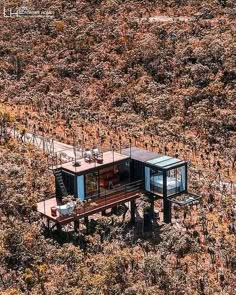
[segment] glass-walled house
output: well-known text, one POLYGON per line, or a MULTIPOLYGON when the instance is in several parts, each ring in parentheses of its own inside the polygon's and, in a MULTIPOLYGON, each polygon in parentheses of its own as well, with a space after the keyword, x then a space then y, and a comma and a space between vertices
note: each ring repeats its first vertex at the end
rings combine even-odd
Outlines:
POLYGON ((63 186, 65 186, 66 193, 73 195, 81 201, 89 200, 97 202, 99 198, 106 201, 108 197, 113 202, 116 198, 116 205, 123 198, 127 198, 135 196, 145 194, 149 197, 151 201, 158 199, 163 199, 163 210, 164 222, 171 223, 171 202, 175 203, 181 206, 197 200, 199 197, 193 195, 188 192, 187 162, 179 159, 135 147, 130 147, 123 150, 119 153, 114 151, 104 152, 102 159, 97 159, 97 161, 93 161, 81 158, 79 166, 74 166, 72 161, 61 165, 61 167, 56 169, 59 171, 59 176, 55 174, 56 188, 56 197, 60 202, 63 195, 63 186), (182 196, 185 200, 177 201, 182 196))
POLYGON ((173 158, 167 156, 163 156, 151 160, 146 162, 145 169, 145 186, 146 190, 161 197, 166 196, 168 197, 182 192, 186 191, 187 187, 187 164, 179 159, 173 158))
POLYGON ((145 190, 157 196, 162 197, 170 197, 183 192, 187 192, 187 162, 181 160, 177 158, 173 158, 165 155, 160 155, 156 153, 134 147, 130 149, 126 149, 122 151, 126 155, 130 155, 131 159, 131 179, 135 180, 144 179, 145 183, 145 190))
POLYGON ((68 193, 82 200, 98 197, 107 193, 111 190, 117 187, 138 181, 143 181, 144 185, 144 190, 160 198, 168 198, 182 193, 187 192, 187 162, 181 160, 177 158, 173 158, 165 155, 160 155, 156 153, 134 147, 122 150, 122 153, 112 152, 112 151, 104 153, 104 158, 102 164, 82 162, 81 166, 76 168, 71 163, 63 164, 61 168, 63 180, 68 193))

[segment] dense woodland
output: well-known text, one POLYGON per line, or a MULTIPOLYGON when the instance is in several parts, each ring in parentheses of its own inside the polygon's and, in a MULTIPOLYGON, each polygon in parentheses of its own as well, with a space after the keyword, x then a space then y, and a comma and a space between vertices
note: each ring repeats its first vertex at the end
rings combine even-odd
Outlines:
MULTIPOLYGON (((235 28, 236 6, 234 0, 162 0, 124 1, 120 0, 54 1, 33 1, 34 9, 47 9, 56 13, 53 19, 4 18, 0 15, 0 120, 6 122, 22 131, 27 129, 66 142, 73 142, 75 138, 88 144, 123 145, 130 141, 138 146, 181 157, 192 162, 191 189, 203 195, 202 204, 175 211, 181 222, 180 229, 173 225, 154 227, 152 233, 139 236, 124 222, 117 217, 100 218, 97 222, 96 231, 91 235, 49 236, 42 230, 40 217, 36 212, 36 203, 53 193, 53 177, 48 170, 46 155, 30 146, 11 139, 1 140, 0 155, 0 295, 37 294, 69 294, 177 294, 235 294, 236 254, 235 223, 236 198, 233 184, 236 180, 235 170, 236 162, 236 69, 235 28), (173 21, 163 22, 159 19, 148 20, 157 16, 176 16, 173 21), (192 17, 192 20, 182 21, 177 19, 181 16, 192 17)), ((5 3, 10 7, 22 2, 16 0, 5 3)))

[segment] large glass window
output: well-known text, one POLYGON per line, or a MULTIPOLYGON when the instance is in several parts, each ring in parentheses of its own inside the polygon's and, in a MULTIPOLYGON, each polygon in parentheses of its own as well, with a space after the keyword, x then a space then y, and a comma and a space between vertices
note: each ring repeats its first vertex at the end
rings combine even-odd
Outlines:
MULTIPOLYGON (((171 169, 166 171, 166 184, 167 196, 170 196, 175 194, 186 190, 186 168, 184 164, 183 166, 176 168, 171 169)), ((164 188, 164 181, 163 172, 154 167, 145 167, 145 189, 150 192, 159 196, 163 196, 164 188)))
POLYGON ((85 177, 86 196, 86 198, 89 198, 97 196, 99 193, 99 187, 98 176, 98 172, 92 172, 94 173, 87 174, 85 177))
POLYGON ((176 168, 167 171, 167 196, 169 196, 183 191, 186 190, 186 173, 185 166, 180 167, 176 168))
POLYGON ((158 195, 163 196, 163 172, 155 169, 150 169, 150 191, 158 195))
POLYGON ((124 184, 129 182, 130 178, 130 165, 129 161, 127 161, 117 165, 117 173, 119 177, 120 183, 120 184, 124 184))
POLYGON ((163 196, 163 172, 154 168, 145 167, 145 189, 148 191, 160 196, 163 196))
POLYGON ((117 165, 116 165, 114 166, 113 166, 100 170, 100 180, 99 178, 100 191, 108 190, 109 189, 113 189, 115 185, 117 185, 120 181, 119 175, 119 171, 117 165))
POLYGON ((100 170, 99 176, 99 180, 100 192, 104 191, 105 190, 109 190, 113 189, 117 186, 120 186, 125 184, 129 182, 129 172, 130 170, 129 165, 129 161, 128 161, 109 167, 100 170))

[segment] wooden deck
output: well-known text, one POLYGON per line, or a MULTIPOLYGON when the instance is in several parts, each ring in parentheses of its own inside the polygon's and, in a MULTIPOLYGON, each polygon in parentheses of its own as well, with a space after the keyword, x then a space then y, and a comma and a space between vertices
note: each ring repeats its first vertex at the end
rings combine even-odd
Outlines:
POLYGON ((62 225, 64 225, 76 220, 101 212, 104 210, 112 208, 116 206, 136 199, 140 197, 144 192, 139 183, 136 185, 126 186, 119 190, 109 195, 97 198, 85 203, 83 207, 76 210, 70 215, 57 216, 55 217, 51 215, 51 207, 57 206, 62 204, 58 199, 54 198, 49 199, 38 203, 37 206, 37 211, 41 213, 45 217, 49 220, 53 221, 62 225))

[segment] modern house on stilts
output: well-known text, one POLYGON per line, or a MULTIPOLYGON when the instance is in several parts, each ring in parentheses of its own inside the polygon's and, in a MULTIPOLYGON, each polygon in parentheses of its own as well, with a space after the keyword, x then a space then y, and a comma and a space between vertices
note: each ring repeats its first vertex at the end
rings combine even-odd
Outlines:
POLYGON ((56 197, 41 202, 37 204, 38 211, 47 221, 48 227, 52 223, 57 226, 65 225, 74 221, 75 230, 78 230, 79 220, 95 214, 118 206, 130 202, 131 221, 135 223, 135 200, 144 194, 153 200, 161 198, 163 202, 164 223, 171 223, 171 211, 172 203, 182 206, 198 201, 200 197, 188 192, 188 163, 182 160, 135 147, 130 147, 117 152, 113 150, 101 153, 97 148, 84 152, 78 161, 75 160, 51 167, 55 177, 56 197), (67 195, 72 195, 78 200, 81 206, 77 206, 75 202, 69 202, 62 205, 62 198, 67 195), (182 200, 177 200, 180 195, 182 200))

